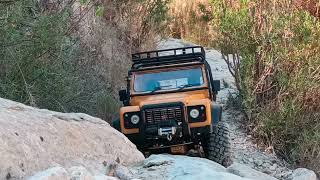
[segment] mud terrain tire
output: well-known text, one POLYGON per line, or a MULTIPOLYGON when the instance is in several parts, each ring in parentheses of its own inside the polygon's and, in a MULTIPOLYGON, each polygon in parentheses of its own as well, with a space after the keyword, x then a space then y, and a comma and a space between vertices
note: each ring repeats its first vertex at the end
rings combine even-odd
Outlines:
POLYGON ((213 127, 213 132, 207 136, 207 140, 205 143, 204 147, 203 147, 207 158, 220 164, 226 167, 230 165, 231 163, 231 153, 229 137, 229 132, 228 128, 224 123, 220 122, 220 123, 213 127))

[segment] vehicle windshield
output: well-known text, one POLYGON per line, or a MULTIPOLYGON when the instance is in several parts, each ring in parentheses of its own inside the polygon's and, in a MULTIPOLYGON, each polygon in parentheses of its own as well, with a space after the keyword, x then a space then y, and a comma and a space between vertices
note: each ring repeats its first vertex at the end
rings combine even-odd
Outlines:
POLYGON ((154 92, 159 90, 182 89, 188 87, 199 86, 203 85, 204 82, 202 74, 202 70, 200 66, 196 68, 188 69, 183 69, 167 71, 159 72, 153 72, 141 74, 136 74, 134 80, 134 91, 137 92, 154 92))

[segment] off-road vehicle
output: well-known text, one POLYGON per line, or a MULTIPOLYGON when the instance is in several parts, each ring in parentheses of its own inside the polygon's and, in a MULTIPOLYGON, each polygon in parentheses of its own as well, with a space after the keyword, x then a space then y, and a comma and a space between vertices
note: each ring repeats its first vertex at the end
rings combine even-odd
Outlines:
POLYGON ((169 152, 175 154, 183 154, 187 153, 189 149, 199 150, 204 156, 221 164, 226 165, 229 163, 230 151, 227 128, 220 122, 222 110, 221 106, 215 102, 217 93, 220 89, 220 80, 213 80, 212 72, 210 67, 205 58, 205 52, 203 47, 198 46, 152 51, 131 54, 133 63, 131 69, 128 73, 127 82, 127 89, 119 91, 120 100, 125 104, 120 110, 120 119, 113 122, 114 127, 124 134, 144 153, 154 153, 169 152))

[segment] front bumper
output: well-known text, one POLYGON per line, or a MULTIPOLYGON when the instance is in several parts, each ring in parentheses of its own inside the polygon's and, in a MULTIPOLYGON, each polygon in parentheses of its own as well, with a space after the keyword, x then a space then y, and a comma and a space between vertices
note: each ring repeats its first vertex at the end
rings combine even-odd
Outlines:
POLYGON ((139 149, 143 150, 153 148, 159 149, 163 147, 168 147, 173 146, 179 144, 198 144, 199 140, 203 134, 207 134, 212 132, 211 107, 209 100, 200 100, 187 103, 186 107, 185 103, 179 102, 146 105, 139 109, 141 113, 142 120, 135 132, 129 133, 124 133, 139 149), (206 111, 206 121, 200 122, 189 122, 188 117, 185 113, 187 112, 187 107, 199 106, 200 105, 205 105, 206 111), (180 116, 172 115, 176 113, 180 116))
POLYGON ((191 146, 198 145, 200 138, 207 135, 211 132, 212 132, 212 126, 206 126, 202 127, 196 128, 191 128, 190 130, 190 134, 180 137, 172 138, 171 142, 166 138, 157 137, 155 136, 151 138, 150 139, 146 138, 146 135, 141 133, 134 134, 130 134, 126 135, 137 147, 139 150, 144 151, 164 151, 169 148, 173 146, 184 144, 190 147, 191 146))

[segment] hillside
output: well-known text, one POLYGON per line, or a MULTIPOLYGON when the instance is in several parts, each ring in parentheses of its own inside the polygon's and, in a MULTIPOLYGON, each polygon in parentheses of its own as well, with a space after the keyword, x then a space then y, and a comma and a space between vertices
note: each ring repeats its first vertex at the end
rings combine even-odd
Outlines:
MULTIPOLYGON (((316 180, 320 173, 320 37, 319 3, 315 0, 271 1, 247 0, 63 0, 0 0, 0 179, 101 179, 205 179, 209 177, 215 179, 255 179, 260 178, 294 180, 307 179, 316 180), (135 90, 135 81, 142 66, 136 66, 138 73, 127 73, 132 65, 132 54, 142 51, 183 47, 204 46, 200 59, 207 58, 202 63, 199 83, 191 83, 195 74, 184 72, 179 74, 188 78, 167 77, 161 80, 156 64, 153 78, 140 81, 141 86, 155 86, 153 90, 135 90), (170 107, 164 114, 150 115, 155 137, 144 138, 141 147, 131 138, 146 130, 147 116, 144 106, 153 105, 168 108, 166 103, 176 103, 181 113, 181 123, 178 117, 169 115, 170 107), (184 156, 158 155, 143 154, 137 149, 149 145, 153 148, 170 148, 171 144, 190 143, 196 146, 184 156), (187 156, 201 156, 219 158, 224 167, 201 158, 187 156), (119 90, 124 89, 129 85, 133 87, 121 95, 126 99, 119 102, 119 90), (204 123, 193 122, 191 110, 202 119, 204 123), (172 137, 180 127, 184 131, 172 142, 172 137), (161 132, 170 120, 169 135, 161 132), (206 133, 194 133, 205 126, 206 133), (131 142, 120 130, 130 134, 131 142), (213 80, 220 80, 220 87, 214 84, 213 80), (216 129, 224 125, 223 134, 216 129), (136 123, 129 117, 135 113, 136 123), (212 137, 218 137, 220 142, 212 141, 212 137), (221 116, 221 124, 214 122, 221 116), (126 132, 126 123, 132 124, 126 132), (194 171, 199 167, 203 174, 194 171), (109 125, 114 124, 118 131, 109 125), (209 155, 215 150, 215 155, 209 155), (121 124, 122 129, 116 126, 121 124)), ((152 74, 153 70, 147 68, 140 71, 152 74)), ((170 70, 178 71, 184 69, 174 66, 170 70)), ((174 50, 174 56, 167 59, 181 55, 174 50)))

